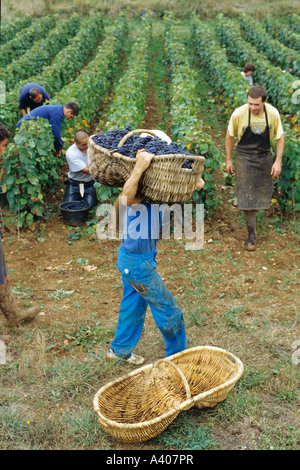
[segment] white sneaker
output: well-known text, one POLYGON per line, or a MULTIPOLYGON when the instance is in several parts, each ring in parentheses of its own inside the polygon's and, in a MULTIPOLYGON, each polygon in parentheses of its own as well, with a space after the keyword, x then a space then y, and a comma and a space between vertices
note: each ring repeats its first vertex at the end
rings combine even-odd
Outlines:
POLYGON ((133 354, 128 358, 127 359, 120 357, 117 356, 112 349, 109 349, 108 353, 106 354, 106 358, 108 361, 117 360, 125 361, 131 364, 136 365, 140 365, 144 363, 145 359, 141 356, 135 355, 133 354))

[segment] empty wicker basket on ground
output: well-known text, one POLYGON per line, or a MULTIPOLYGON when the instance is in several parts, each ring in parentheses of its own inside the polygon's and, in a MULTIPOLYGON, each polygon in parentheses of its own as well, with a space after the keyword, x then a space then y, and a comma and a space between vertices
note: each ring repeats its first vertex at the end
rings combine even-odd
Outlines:
POLYGON ((200 408, 214 406, 225 398, 243 373, 243 365, 239 359, 222 349, 205 346, 189 349, 152 364, 143 367, 102 387, 94 397, 94 407, 100 427, 110 435, 121 441, 131 443, 142 442, 157 436, 173 421, 182 410, 186 410, 195 405, 200 408))
MULTIPOLYGON (((165 155, 158 155, 154 157, 150 165, 141 178, 137 194, 137 196, 147 202, 159 204, 168 203, 183 203, 191 199, 193 193, 197 182, 200 178, 204 168, 205 158, 202 156, 189 156, 182 154, 169 154, 165 155), (192 168, 181 168, 186 160, 193 160, 192 168)), ((122 187, 132 172, 136 159, 122 155, 116 150, 109 150, 96 144, 92 135, 89 139, 89 166, 90 172, 94 179, 104 185, 116 187, 122 187)), ((130 132, 122 138, 117 147, 122 147, 128 138, 134 134, 145 132, 158 137, 150 130, 139 129, 130 132)))

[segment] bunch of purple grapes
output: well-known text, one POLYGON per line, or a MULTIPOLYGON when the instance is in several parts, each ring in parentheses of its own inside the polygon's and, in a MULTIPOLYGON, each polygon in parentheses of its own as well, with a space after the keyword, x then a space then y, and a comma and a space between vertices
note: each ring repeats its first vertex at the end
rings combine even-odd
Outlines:
MULTIPOLYGON (((116 150, 117 148, 118 153, 131 158, 135 158, 137 152, 142 149, 155 155, 178 154, 183 154, 188 156, 189 154, 174 142, 168 143, 160 139, 160 138, 149 135, 145 137, 141 137, 136 134, 134 134, 128 138, 124 144, 119 148, 118 145, 122 138, 131 131, 131 127, 128 126, 124 129, 119 129, 108 131, 105 135, 101 132, 100 132, 92 138, 96 144, 109 150, 116 150)), ((192 168, 193 159, 187 159, 182 166, 182 168, 192 168)))

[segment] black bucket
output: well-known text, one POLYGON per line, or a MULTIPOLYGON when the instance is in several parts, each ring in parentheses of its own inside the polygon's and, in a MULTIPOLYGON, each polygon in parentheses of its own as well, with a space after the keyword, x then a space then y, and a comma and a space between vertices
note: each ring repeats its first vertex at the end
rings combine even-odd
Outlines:
POLYGON ((64 222, 66 225, 77 226, 83 224, 87 220, 88 214, 91 208, 92 207, 81 201, 70 201, 68 202, 64 202, 59 206, 61 210, 64 222))

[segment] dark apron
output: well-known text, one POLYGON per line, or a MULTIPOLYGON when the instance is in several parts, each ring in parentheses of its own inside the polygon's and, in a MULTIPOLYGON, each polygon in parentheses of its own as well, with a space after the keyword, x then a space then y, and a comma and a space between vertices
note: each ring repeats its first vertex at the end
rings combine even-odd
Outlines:
POLYGON ((270 148, 270 141, 268 119, 265 107, 264 109, 266 121, 266 127, 263 133, 255 133, 251 130, 250 121, 251 113, 249 109, 248 126, 244 132, 237 146, 235 154, 236 186, 238 208, 241 210, 257 210, 266 209, 270 207, 273 190, 273 182, 271 174, 271 170, 273 163, 273 157, 270 148))

